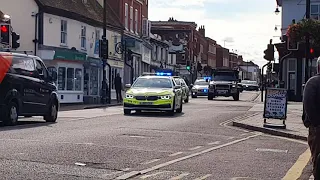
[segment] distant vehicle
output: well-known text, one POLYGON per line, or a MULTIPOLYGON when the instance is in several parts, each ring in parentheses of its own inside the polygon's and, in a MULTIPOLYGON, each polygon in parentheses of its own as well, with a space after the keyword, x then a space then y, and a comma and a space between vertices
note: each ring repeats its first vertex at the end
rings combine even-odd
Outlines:
POLYGON ((242 84, 244 90, 251 91, 259 91, 259 85, 256 81, 246 80, 242 80, 241 84, 242 84))
POLYGON ((235 101, 239 101, 240 92, 240 88, 237 84, 242 81, 238 79, 238 74, 240 73, 236 70, 226 69, 217 69, 213 71, 213 76, 212 80, 209 85, 208 100, 211 100, 216 97, 219 96, 229 97, 232 96, 235 101))
POLYGON ((8 64, 8 68, 3 79, 0 83, 0 113, 1 120, 7 125, 17 125, 19 115, 28 117, 35 116, 43 116, 47 122, 56 122, 58 116, 59 104, 57 93, 57 89, 54 83, 57 79, 57 75, 56 71, 49 71, 43 62, 39 57, 16 53, 0 52, 0 65, 8 64))
POLYGON ((190 92, 189 88, 184 79, 179 76, 173 76, 174 80, 175 80, 176 84, 181 86, 183 93, 183 99, 185 103, 188 103, 189 101, 190 92))
POLYGON ((210 84, 211 77, 204 77, 200 79, 197 79, 194 84, 192 84, 191 94, 192 98, 197 98, 199 96, 207 96, 208 94, 209 82, 210 84))
POLYGON ((131 114, 132 109, 137 112, 146 111, 165 111, 172 115, 176 112, 178 113, 182 113, 183 99, 183 91, 180 85, 177 85, 174 79, 171 75, 171 73, 165 73, 162 72, 158 73, 146 73, 136 79, 132 86, 129 84, 125 85, 127 90, 123 101, 124 114, 127 115, 131 114))

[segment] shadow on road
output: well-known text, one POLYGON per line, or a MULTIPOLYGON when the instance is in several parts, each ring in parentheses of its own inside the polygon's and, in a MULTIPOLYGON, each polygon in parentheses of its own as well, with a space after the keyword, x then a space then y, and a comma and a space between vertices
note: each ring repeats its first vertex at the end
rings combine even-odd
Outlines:
POLYGON ((14 130, 23 129, 39 127, 44 126, 49 126, 56 123, 50 123, 43 121, 40 120, 40 119, 36 121, 32 119, 28 120, 30 118, 21 118, 20 120, 19 118, 18 124, 15 126, 5 126, 3 122, 0 122, 0 131, 5 131, 14 130))
POLYGON ((133 116, 146 117, 150 117, 155 118, 153 117, 162 118, 173 118, 178 117, 184 115, 183 111, 182 113, 176 113, 173 115, 167 114, 169 113, 159 112, 143 111, 144 112, 139 112, 133 113, 130 115, 128 116, 133 116))

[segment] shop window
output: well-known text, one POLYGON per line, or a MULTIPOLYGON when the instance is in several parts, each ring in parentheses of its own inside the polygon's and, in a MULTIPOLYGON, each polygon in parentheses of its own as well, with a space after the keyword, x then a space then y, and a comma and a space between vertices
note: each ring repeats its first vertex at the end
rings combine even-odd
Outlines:
POLYGON ((79 68, 75 69, 75 90, 78 91, 82 91, 82 69, 77 69, 79 68))
POLYGON ((65 83, 66 72, 66 68, 64 67, 59 67, 58 70, 58 90, 65 90, 65 86, 66 82, 65 83))
POLYGON ((84 95, 89 95, 89 72, 87 68, 85 68, 84 71, 84 95))
POLYGON ((68 68, 67 71, 67 90, 71 91, 74 90, 74 78, 75 80, 74 73, 74 68, 68 68))
POLYGON ((86 26, 81 26, 81 48, 85 50, 86 48, 86 26))

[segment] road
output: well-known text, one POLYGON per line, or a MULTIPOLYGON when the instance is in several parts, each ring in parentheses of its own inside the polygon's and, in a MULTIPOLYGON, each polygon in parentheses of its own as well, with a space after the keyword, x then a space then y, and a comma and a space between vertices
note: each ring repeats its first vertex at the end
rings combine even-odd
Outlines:
POLYGON ((300 155, 306 151, 307 145, 303 142, 261 134, 256 132, 250 132, 227 125, 231 120, 244 118, 254 114, 254 112, 247 112, 255 103, 256 92, 245 92, 241 94, 240 101, 234 101, 229 98, 218 98, 210 102, 205 98, 191 99, 190 103, 184 105, 183 113, 173 117, 167 116, 162 113, 152 113, 134 114, 130 116, 124 116, 121 107, 112 107, 105 109, 92 109, 61 112, 58 123, 52 124, 44 123, 38 118, 31 118, 23 119, 17 127, 0 127, 0 167, 1 179, 112 179, 215 179, 219 180, 254 179, 280 179, 284 177, 289 169, 294 165, 300 155))

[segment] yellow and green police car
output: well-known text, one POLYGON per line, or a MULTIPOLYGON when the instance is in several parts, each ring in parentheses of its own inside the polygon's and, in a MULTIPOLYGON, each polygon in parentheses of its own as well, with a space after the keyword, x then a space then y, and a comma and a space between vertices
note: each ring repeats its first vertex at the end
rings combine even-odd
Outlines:
POLYGON ((126 92, 123 102, 124 110, 124 114, 127 115, 131 114, 131 111, 134 110, 137 112, 146 111, 164 111, 170 113, 170 115, 174 115, 175 112, 180 113, 182 112, 183 100, 183 95, 181 86, 177 85, 170 73, 155 73, 153 74, 149 73, 138 77, 132 85, 128 84, 127 83, 126 88, 130 88, 126 92))

